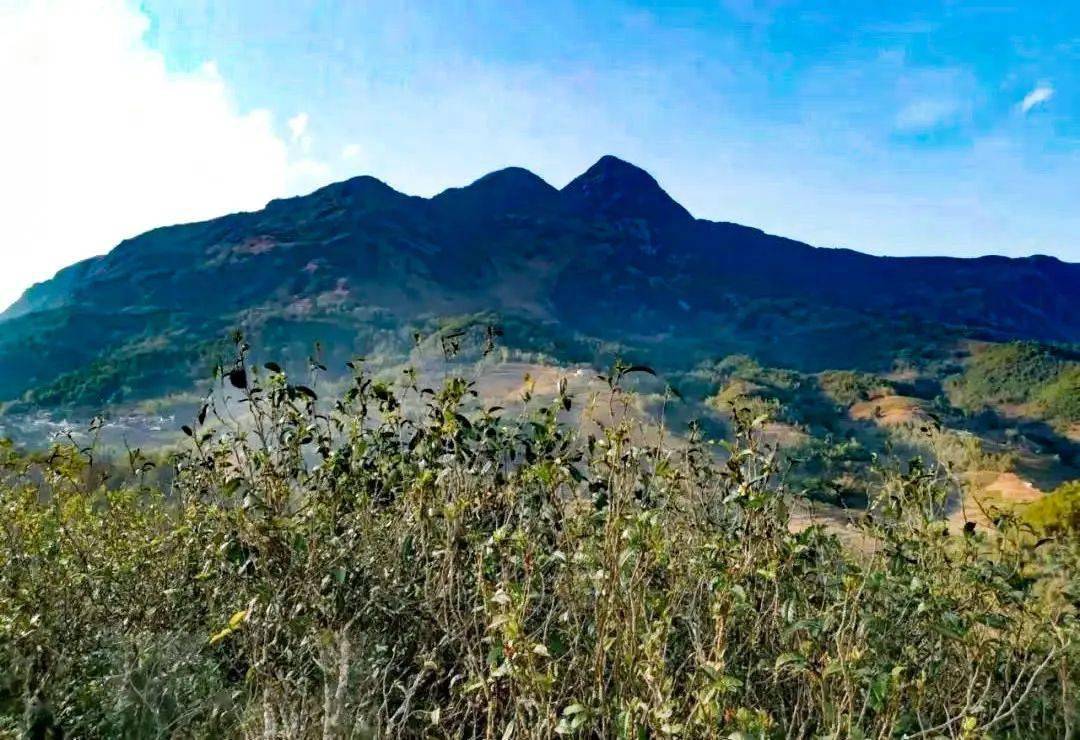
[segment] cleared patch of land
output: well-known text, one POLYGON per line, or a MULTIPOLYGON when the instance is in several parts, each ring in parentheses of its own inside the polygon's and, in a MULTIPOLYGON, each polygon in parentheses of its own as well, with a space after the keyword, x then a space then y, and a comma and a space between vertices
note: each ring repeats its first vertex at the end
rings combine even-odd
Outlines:
POLYGON ((927 421, 929 417, 926 413, 920 400, 916 398, 897 395, 889 395, 870 400, 857 402, 850 407, 849 414, 852 419, 859 421, 872 421, 882 426, 893 426, 927 421))
POLYGON ((949 513, 948 520, 951 529, 958 529, 963 527, 965 523, 972 522, 978 527, 994 529, 993 518, 997 512, 1019 511, 1028 505, 1040 499, 1046 494, 1029 481, 1012 472, 988 471, 977 471, 969 474, 962 501, 949 513))

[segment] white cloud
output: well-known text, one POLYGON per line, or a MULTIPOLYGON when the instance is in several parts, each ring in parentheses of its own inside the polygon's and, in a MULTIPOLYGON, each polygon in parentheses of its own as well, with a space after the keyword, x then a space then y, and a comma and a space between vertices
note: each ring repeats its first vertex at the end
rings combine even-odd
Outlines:
POLYGON ((331 181, 333 173, 331 167, 321 160, 309 158, 301 158, 291 163, 288 170, 290 182, 303 183, 305 187, 299 188, 290 188, 290 192, 305 192, 317 185, 324 184, 331 181))
POLYGON ((1055 92, 1052 86, 1045 84, 1039 84, 1028 93, 1023 99, 1019 105, 1022 113, 1026 114, 1034 108, 1050 100, 1053 96, 1055 92))
POLYGON ((292 134, 293 141, 297 141, 303 137, 307 129, 309 118, 307 112, 301 112, 288 120, 287 124, 292 134))
POLYGON ((305 112, 300 112, 288 120, 287 124, 292 136, 292 142, 298 145, 303 152, 307 152, 311 149, 312 139, 308 133, 309 115, 305 112))
MULTIPOLYGON (((20 0, 0 3, 0 81, 6 113, 0 119, 0 201, 5 207, 0 241, 6 267, 0 277, 0 304, 8 305, 28 285, 77 260, 107 251, 122 239, 159 225, 210 218, 230 211, 258 209, 271 198, 306 190, 328 177, 328 167, 313 159, 295 156, 276 130, 273 116, 268 110, 238 111, 227 84, 211 61, 192 72, 169 71, 161 54, 147 46, 143 38, 150 21, 122 0, 20 0)), ((306 115, 299 134, 306 137, 306 115)))
POLYGON ((361 147, 357 144, 348 144, 342 148, 341 155, 342 159, 349 160, 357 159, 361 155, 362 151, 361 147))

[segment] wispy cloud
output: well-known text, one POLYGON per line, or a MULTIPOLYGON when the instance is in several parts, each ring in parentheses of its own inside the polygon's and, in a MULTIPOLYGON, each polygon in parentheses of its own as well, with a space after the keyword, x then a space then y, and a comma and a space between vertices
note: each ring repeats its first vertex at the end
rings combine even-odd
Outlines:
POLYGON ((964 105, 956 99, 946 98, 935 99, 931 98, 913 101, 905 106, 898 114, 895 121, 896 128, 903 132, 920 132, 929 130, 954 123, 964 112, 964 105))
POLYGON ((902 57, 879 62, 890 79, 882 80, 899 106, 893 122, 895 132, 907 135, 921 135, 964 126, 971 121, 978 97, 978 86, 970 70, 960 66, 932 67, 914 65, 902 57))
POLYGON ((1048 84, 1043 83, 1038 85, 1025 95, 1019 106, 1022 113, 1026 114, 1034 108, 1043 104, 1050 100, 1055 94, 1054 88, 1048 84))

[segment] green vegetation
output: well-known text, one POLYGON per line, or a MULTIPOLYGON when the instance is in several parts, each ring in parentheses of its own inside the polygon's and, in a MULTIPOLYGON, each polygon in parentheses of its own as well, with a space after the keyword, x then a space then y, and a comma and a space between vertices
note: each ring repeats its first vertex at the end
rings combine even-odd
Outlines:
MULTIPOLYGON (((614 353, 633 357, 673 377, 717 356, 740 354, 809 374, 835 369, 881 373, 899 364, 918 372, 951 361, 956 344, 979 335, 1067 342, 1080 340, 1080 319, 1073 308, 1080 266, 1051 260, 988 260, 884 259, 845 250, 821 249, 738 225, 694 219, 643 170, 608 156, 559 191, 525 170, 509 168, 429 199, 407 196, 368 176, 330 185, 305 196, 274 201, 262 210, 152 230, 128 240, 105 255, 77 263, 32 288, 0 317, 0 404, 28 400, 35 411, 99 413, 103 404, 132 403, 189 391, 203 372, 172 352, 143 351, 140 345, 164 337, 179 351, 220 338, 236 326, 287 369, 303 368, 315 341, 323 345, 322 363, 335 369, 356 353, 401 364, 412 351, 412 333, 454 317, 489 314, 506 329, 506 347, 559 364, 612 361, 614 353)), ((852 388, 837 387, 838 397, 862 392, 855 377, 852 388)))
POLYGON ((875 397, 894 393, 894 389, 885 380, 870 374, 851 371, 829 371, 819 374, 818 379, 821 388, 826 395, 842 406, 848 407, 858 402, 868 400, 875 397))
POLYGON ((1024 519, 1040 530, 1052 533, 1060 533, 1065 532, 1080 533, 1080 480, 1065 483, 1043 498, 1028 506, 1024 511, 1024 519))
MULTIPOLYGON (((811 374, 763 366, 748 356, 732 356, 718 362, 702 364, 688 376, 698 383, 710 380, 716 391, 706 402, 722 414, 735 410, 765 421, 780 421, 790 429, 783 456, 790 465, 786 478, 793 486, 812 499, 846 508, 865 508, 873 491, 873 465, 878 456, 918 457, 934 462, 958 477, 979 471, 1008 471, 1015 462, 1015 454, 992 451, 976 433, 952 428, 925 411, 919 400, 895 397, 896 387, 882 377, 868 373, 837 370, 811 374), (873 418, 852 419, 851 406, 878 398, 886 409, 892 400, 917 410, 907 419, 879 426, 873 418)), ((954 423, 963 420, 957 409, 938 404, 935 410, 954 423)))
POLYGON ((192 345, 190 337, 164 335, 132 342, 118 350, 105 353, 79 369, 63 373, 47 384, 28 392, 23 405, 51 408, 101 408, 107 405, 124 403, 136 399, 152 398, 175 386, 175 377, 191 377, 197 374, 205 374, 213 365, 213 350, 220 347, 220 343, 199 342, 192 345))
POLYGON ((1068 423, 1080 421, 1080 363, 1074 353, 1033 342, 1011 342, 1004 344, 982 346, 975 351, 962 374, 950 379, 949 387, 955 404, 972 411, 999 404, 1029 404, 1032 412, 1051 421, 1068 423))
POLYGON ((837 438, 828 435, 824 437, 808 437, 803 443, 788 451, 788 457, 795 463, 789 477, 790 484, 798 486, 803 495, 814 500, 847 508, 865 508, 868 503, 870 481, 867 472, 874 459, 872 450, 855 437, 837 438))
POLYGON ((875 466, 870 515, 858 526, 869 547, 852 551, 821 525, 792 531, 794 500, 785 487, 781 460, 749 417, 736 411, 725 455, 693 432, 684 446, 641 445, 622 383, 633 367, 610 373, 612 418, 587 437, 559 421, 576 403, 562 390, 549 405, 528 401, 520 416, 480 405, 469 382, 451 377, 439 389, 419 388, 412 372, 396 383, 375 381, 360 362, 342 400, 329 404, 272 365, 264 371, 250 365, 244 348, 190 428, 188 448, 172 460, 173 478, 166 491, 150 481, 150 464, 134 450, 123 473, 88 462, 85 450, 64 446, 38 456, 0 448, 0 733, 38 737, 285 736, 582 737, 1066 737, 1080 722, 1077 599, 1080 594, 1080 541, 1066 531, 1041 544, 1006 523, 1001 533, 947 531, 940 517, 953 486, 941 470, 919 463, 875 466))
POLYGON ((1032 342, 1012 342, 1006 344, 985 346, 976 350, 964 374, 958 381, 956 390, 973 403, 1022 403, 1029 399, 1033 391, 1054 379, 1060 370, 1061 361, 1050 349, 1032 342))
POLYGON ((812 391, 812 387, 800 373, 789 369, 764 366, 754 359, 746 355, 733 355, 716 362, 706 363, 698 367, 694 374, 698 377, 709 378, 718 390, 707 400, 717 410, 726 410, 733 407, 747 412, 753 417, 763 416, 770 419, 794 422, 802 419, 798 414, 812 405, 805 399, 806 391, 812 391))
POLYGON ((1038 389, 1034 395, 1035 403, 1040 412, 1048 418, 1072 422, 1080 421, 1080 363, 1074 361, 1062 369, 1055 378, 1038 389))

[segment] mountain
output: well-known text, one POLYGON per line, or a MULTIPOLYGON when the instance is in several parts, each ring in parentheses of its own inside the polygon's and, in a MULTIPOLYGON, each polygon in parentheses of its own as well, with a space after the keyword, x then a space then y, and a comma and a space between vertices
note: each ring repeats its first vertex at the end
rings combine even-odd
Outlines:
POLYGON ((299 197, 273 201, 260 211, 156 229, 122 243, 106 255, 77 263, 30 289, 0 317, 0 400, 41 407, 131 401, 183 390, 206 373, 220 339, 240 327, 256 346, 289 362, 302 362, 317 340, 332 363, 356 354, 391 360, 407 357, 415 334, 431 336, 447 325, 499 323, 508 350, 541 354, 560 361, 600 361, 618 353, 678 372, 707 359, 742 352, 764 362, 809 371, 837 368, 880 370, 941 355, 961 339, 1026 339, 1062 343, 1080 342, 1080 265, 1041 256, 1019 259, 890 258, 816 247, 740 225, 696 219, 641 168, 607 155, 559 191, 521 167, 504 169, 430 198, 409 197, 370 177, 356 177, 299 197))

